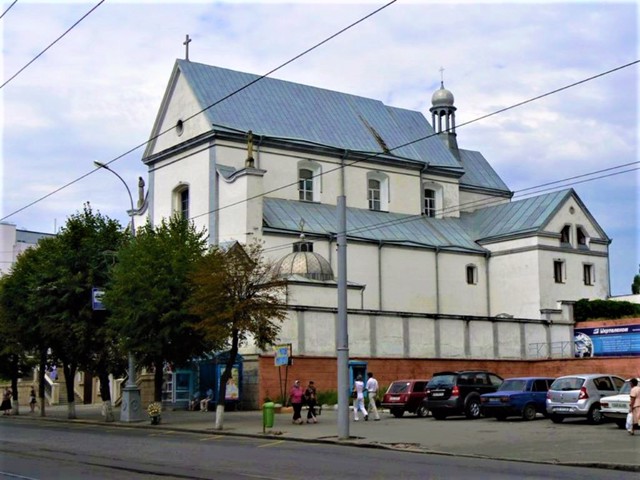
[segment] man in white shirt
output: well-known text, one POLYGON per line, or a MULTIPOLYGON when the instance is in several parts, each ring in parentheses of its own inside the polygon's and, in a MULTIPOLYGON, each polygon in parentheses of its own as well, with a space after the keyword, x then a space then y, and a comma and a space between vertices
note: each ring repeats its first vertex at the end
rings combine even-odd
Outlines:
POLYGON ((368 391, 369 405, 369 412, 373 412, 374 418, 375 421, 379 421, 380 417, 376 405, 376 399, 379 386, 377 381, 374 377, 372 372, 367 372, 368 379, 366 385, 366 390, 368 391))

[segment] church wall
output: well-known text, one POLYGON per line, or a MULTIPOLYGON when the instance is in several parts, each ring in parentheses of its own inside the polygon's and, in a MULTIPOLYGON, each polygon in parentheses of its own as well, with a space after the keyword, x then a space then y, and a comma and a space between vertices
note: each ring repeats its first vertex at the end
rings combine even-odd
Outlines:
POLYGON ((540 289, 538 257, 539 252, 534 250, 519 252, 515 252, 509 255, 494 256, 489 259, 490 285, 491 296, 490 300, 491 310, 490 315, 508 314, 518 318, 541 318, 540 307, 538 300, 540 296, 540 289))
POLYGON ((475 322, 469 322, 469 353, 471 357, 478 358, 494 358, 494 324, 491 322, 473 321, 475 322))
MULTIPOLYGON (((460 200, 459 183, 457 180, 445 179, 439 176, 429 175, 423 175, 422 180, 423 184, 420 188, 426 183, 433 183, 437 185, 442 189, 440 201, 436 200, 436 217, 452 217, 456 218, 460 216, 460 209, 459 211, 460 200)), ((422 213, 423 207, 422 189, 420 192, 420 209, 418 213, 422 213)))
POLYGON ((440 292, 440 313, 460 315, 479 315, 488 314, 487 298, 486 261, 484 256, 467 254, 457 254, 445 252, 439 252, 438 257, 439 286, 440 292), (466 269, 467 265, 474 265, 477 270, 477 284, 467 284, 466 269))
MULTIPOLYGON (((287 287, 287 305, 299 305, 320 307, 337 308, 337 302, 338 296, 336 283, 329 284, 329 286, 320 284, 294 284, 290 283, 287 287)), ((347 307, 351 309, 360 309, 362 304, 362 293, 361 289, 347 288, 347 307)))
POLYGON ((406 334, 404 325, 405 320, 401 317, 376 316, 378 317, 370 317, 370 321, 374 327, 372 342, 374 341, 375 349, 372 353, 377 356, 394 357, 405 357, 405 340, 406 334))
POLYGON ((501 323, 496 324, 498 343, 498 356, 501 358, 522 358, 522 353, 521 324, 515 323, 501 323))
MULTIPOLYGON (((380 309, 379 284, 378 247, 375 245, 363 243, 349 242, 347 249, 347 269, 349 281, 366 285, 364 292, 364 309, 380 309)), ((332 257, 331 263, 335 275, 338 273, 337 254, 332 257)))
POLYGON ((407 331, 408 341, 408 356, 412 358, 427 357, 436 357, 437 355, 435 332, 435 320, 427 318, 414 318, 408 317, 406 321, 408 325, 407 331))
POLYGON ((336 351, 336 340, 337 336, 336 327, 336 314, 325 312, 313 312, 302 314, 301 319, 303 332, 304 336, 305 354, 310 355, 335 355, 336 351))
POLYGON ((442 320, 438 320, 440 356, 446 358, 465 358, 465 322, 460 320, 442 320))
POLYGON ((546 357, 549 353, 547 341, 547 330, 544 324, 539 324, 529 323, 524 325, 524 337, 526 341, 524 345, 526 358, 539 358, 541 354, 546 357))
POLYGON ((425 313, 436 313, 435 255, 432 250, 409 248, 401 248, 388 245, 384 245, 377 252, 382 261, 382 299, 381 304, 383 310, 418 312, 425 313))
POLYGON ((348 315, 348 322, 349 344, 350 353, 355 356, 370 356, 372 353, 372 341, 370 333, 370 320, 368 316, 364 315, 348 315))
POLYGON ((248 177, 244 176, 235 179, 231 184, 223 180, 219 180, 218 184, 219 188, 219 209, 218 213, 219 223, 219 242, 236 240, 242 243, 247 243, 247 237, 248 213, 247 204, 242 201, 246 198, 248 177))
POLYGON ((459 208, 460 212, 472 212, 478 209, 510 202, 508 198, 504 198, 462 190, 459 193, 460 201, 459 208))

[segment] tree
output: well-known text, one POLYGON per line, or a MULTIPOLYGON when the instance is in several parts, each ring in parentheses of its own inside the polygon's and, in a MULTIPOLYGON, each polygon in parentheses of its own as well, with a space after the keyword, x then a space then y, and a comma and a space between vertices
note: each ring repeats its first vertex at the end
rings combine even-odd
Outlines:
POLYGON ((633 294, 640 294, 640 265, 639 267, 639 273, 634 276, 633 282, 631 288, 633 294))
POLYGON ((191 292, 191 286, 187 280, 196 262, 206 251, 205 233, 197 231, 187 220, 175 216, 155 227, 150 224, 138 229, 136 236, 118 252, 117 261, 103 298, 105 305, 110 312, 110 324, 119 335, 125 350, 133 352, 141 364, 154 370, 154 401, 161 401, 164 362, 183 364, 208 349, 202 334, 194 330, 194 326, 198 319, 187 310, 186 302, 191 292))
POLYGON ((225 368, 220 380, 216 410, 216 430, 222 430, 225 403, 226 387, 240 347, 251 339, 261 350, 275 341, 280 329, 280 323, 286 316, 286 306, 283 301, 284 283, 275 278, 270 264, 262 259, 262 246, 256 242, 245 248, 236 242, 228 251, 215 246, 199 261, 191 278, 194 289, 189 301, 190 311, 201 319, 196 328, 205 333, 206 339, 219 348, 224 346, 230 349, 225 368))

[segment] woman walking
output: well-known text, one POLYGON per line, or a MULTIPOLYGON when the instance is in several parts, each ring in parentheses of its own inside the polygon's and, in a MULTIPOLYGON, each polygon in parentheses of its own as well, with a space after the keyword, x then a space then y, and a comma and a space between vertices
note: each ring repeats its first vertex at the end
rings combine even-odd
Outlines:
POLYGON ((295 381, 290 391, 289 400, 293 408, 293 419, 292 423, 297 424, 302 424, 301 412, 304 393, 299 380, 295 380, 295 381))
POLYGON ((3 415, 10 415, 11 411, 11 399, 12 393, 11 389, 7 387, 3 395, 2 402, 0 405, 0 410, 3 411, 3 415))
POLYGON ((316 388, 313 381, 309 381, 308 387, 305 391, 304 396, 305 401, 308 407, 307 423, 317 423, 316 413, 315 408, 317 401, 317 395, 316 388))
POLYGON ((33 386, 32 385, 30 392, 29 401, 30 411, 33 413, 36 407, 37 403, 35 390, 33 386))
POLYGON ((634 435, 634 430, 636 427, 636 425, 640 426, 640 386, 638 386, 638 378, 631 378, 630 382, 632 387, 630 393, 630 404, 629 411, 632 415, 632 423, 629 430, 629 435, 634 435))
POLYGON ((355 395, 354 404, 354 420, 357 421, 359 420, 358 416, 358 412, 361 411, 364 416, 364 420, 367 421, 368 419, 368 413, 364 405, 364 383, 361 375, 358 375, 354 384, 354 391, 355 395))

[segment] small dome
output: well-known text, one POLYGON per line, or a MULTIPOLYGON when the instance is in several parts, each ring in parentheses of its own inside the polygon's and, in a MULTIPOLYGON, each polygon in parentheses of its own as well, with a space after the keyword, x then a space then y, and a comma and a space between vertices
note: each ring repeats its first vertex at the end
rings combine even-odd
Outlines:
POLYGON ((449 106, 453 106, 454 102, 454 97, 452 93, 448 90, 444 88, 443 82, 442 81, 440 89, 436 90, 432 96, 432 106, 435 107, 449 106))
POLYGON ((299 275, 311 279, 325 281, 334 279, 333 271, 328 261, 320 255, 311 251, 294 251, 277 261, 273 267, 277 276, 284 278, 294 275, 299 275))

